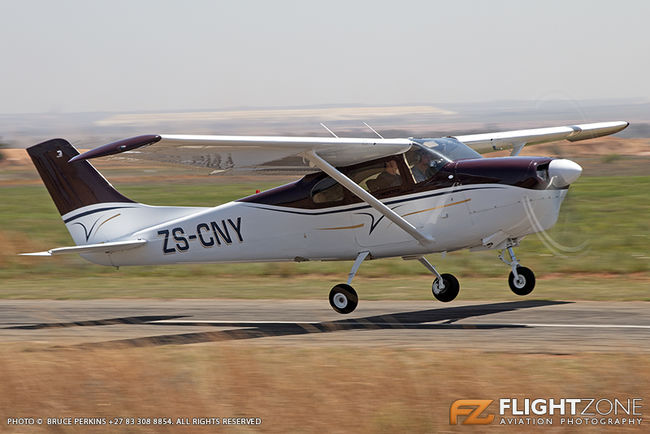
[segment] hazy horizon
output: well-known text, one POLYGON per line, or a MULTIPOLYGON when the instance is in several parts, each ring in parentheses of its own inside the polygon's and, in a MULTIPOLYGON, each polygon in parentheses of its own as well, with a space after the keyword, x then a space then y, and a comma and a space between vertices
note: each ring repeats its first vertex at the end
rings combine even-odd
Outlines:
POLYGON ((135 108, 131 110, 125 109, 102 109, 71 111, 55 110, 27 112, 0 112, 0 116, 40 115, 91 114, 155 114, 216 112, 229 111, 250 111, 263 110, 267 111, 284 110, 322 109, 332 108, 401 107, 424 106, 436 107, 445 110, 446 108, 458 106, 469 107, 473 106, 482 107, 493 105, 497 107, 526 105, 531 107, 545 104, 590 105, 622 104, 626 105, 635 104, 650 104, 650 98, 630 97, 626 98, 599 98, 572 100, 566 99, 543 99, 538 101, 530 99, 491 99, 462 102, 453 102, 445 101, 433 103, 424 101, 407 101, 403 103, 395 103, 377 104, 358 102, 319 104, 267 105, 242 105, 236 106, 168 108, 139 109, 135 108))
POLYGON ((25 147, 53 137, 64 137, 82 146, 92 147, 126 137, 144 134, 218 134, 233 135, 330 136, 321 125, 322 121, 339 135, 351 137, 369 137, 375 135, 362 122, 366 122, 386 137, 438 137, 442 136, 619 120, 630 121, 631 125, 619 135, 627 137, 650 137, 650 103, 636 100, 567 101, 556 100, 537 103, 508 101, 464 104, 371 106, 339 105, 299 107, 165 111, 148 111, 142 110, 103 112, 26 114, 0 114, 0 142, 16 147, 25 147))

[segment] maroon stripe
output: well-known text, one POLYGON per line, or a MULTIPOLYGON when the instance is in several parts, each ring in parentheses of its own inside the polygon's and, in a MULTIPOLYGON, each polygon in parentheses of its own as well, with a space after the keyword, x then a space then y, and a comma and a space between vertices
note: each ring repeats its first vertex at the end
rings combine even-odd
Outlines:
POLYGON ((72 164, 67 161, 79 154, 65 139, 54 139, 31 147, 27 151, 61 215, 65 214, 82 207, 98 203, 113 202, 132 203, 133 201, 125 197, 115 190, 96 170, 88 161, 82 161, 72 164))
POLYGON ((116 154, 152 144, 161 140, 160 135, 143 135, 121 140, 100 146, 78 155, 70 159, 69 162, 72 162, 106 156, 116 154))

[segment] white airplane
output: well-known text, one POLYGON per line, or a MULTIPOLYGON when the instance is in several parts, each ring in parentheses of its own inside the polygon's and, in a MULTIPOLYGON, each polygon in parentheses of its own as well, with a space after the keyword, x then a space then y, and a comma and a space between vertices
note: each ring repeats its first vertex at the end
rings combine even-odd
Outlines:
POLYGON ((441 274, 425 259, 425 254, 463 250, 501 249, 500 259, 510 267, 509 286, 516 295, 528 295, 536 285, 533 271, 520 265, 513 250, 526 235, 546 230, 554 225, 570 184, 577 180, 583 168, 568 159, 516 156, 525 145, 562 140, 576 141, 617 133, 628 126, 628 122, 610 122, 428 139, 276 137, 189 135, 148 135, 122 140, 80 154, 64 139, 53 139, 27 149, 64 222, 76 245, 26 255, 46 256, 75 253, 96 264, 113 266, 191 263, 354 260, 346 283, 333 286, 328 298, 335 312, 351 313, 358 304, 358 295, 350 285, 363 260, 393 257, 419 260, 435 277, 432 286, 433 297, 447 303, 456 297, 461 286, 452 274, 441 274), (120 153, 125 157, 204 166, 216 172, 308 173, 298 181, 215 207, 184 207, 150 206, 132 201, 115 190, 87 160, 120 153), (513 149, 510 157, 484 158, 479 154, 502 149, 513 149))

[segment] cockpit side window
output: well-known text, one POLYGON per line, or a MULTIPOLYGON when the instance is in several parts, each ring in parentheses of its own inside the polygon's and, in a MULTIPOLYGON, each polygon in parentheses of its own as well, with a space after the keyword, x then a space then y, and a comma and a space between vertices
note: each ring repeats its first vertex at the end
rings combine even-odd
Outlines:
MULTIPOLYGON (((379 198, 391 197, 400 194, 405 186, 411 183, 409 179, 410 171, 402 154, 366 162, 340 169, 342 173, 370 193, 379 198)), ((309 191, 309 201, 318 208, 359 202, 361 200, 329 176, 325 176, 315 181, 309 191)))
POLYGON ((418 184, 426 181, 433 177, 448 161, 441 156, 434 153, 423 147, 415 144, 406 154, 406 159, 415 183, 418 184))

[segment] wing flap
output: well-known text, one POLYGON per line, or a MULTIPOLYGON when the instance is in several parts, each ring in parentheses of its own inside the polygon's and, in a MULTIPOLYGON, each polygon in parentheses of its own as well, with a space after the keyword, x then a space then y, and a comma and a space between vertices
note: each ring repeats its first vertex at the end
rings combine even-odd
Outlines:
POLYGON ((148 242, 145 240, 140 239, 136 240, 133 240, 93 244, 78 246, 62 247, 51 249, 47 251, 20 254, 24 256, 51 256, 63 254, 101 253, 109 253, 132 249, 143 245, 148 242))

